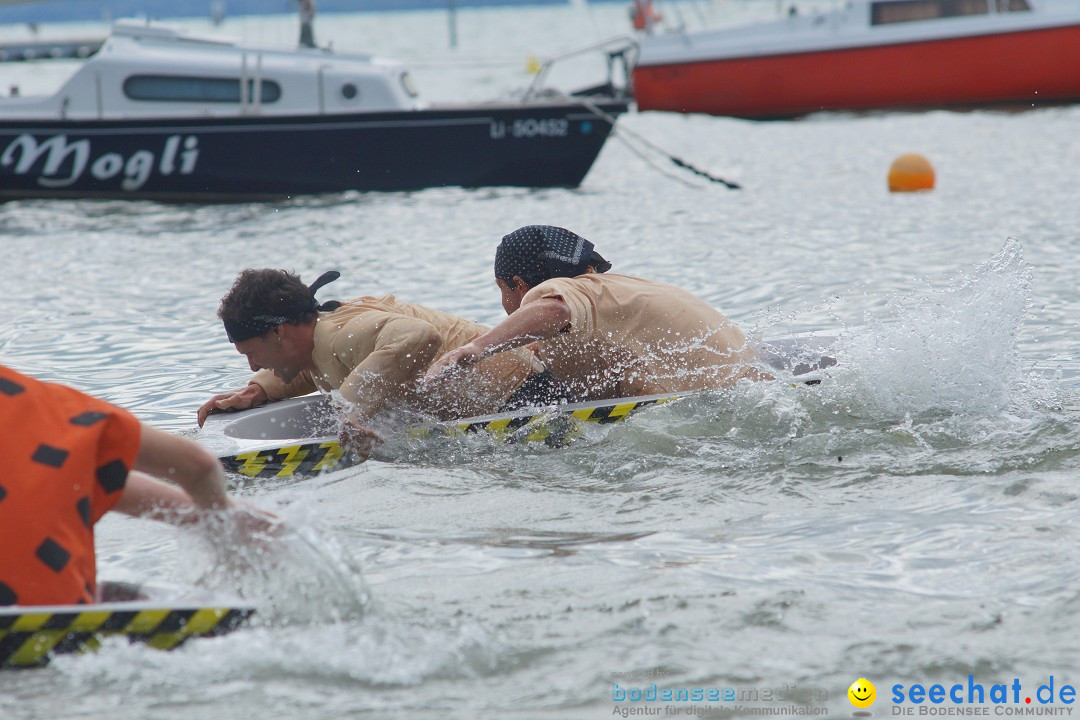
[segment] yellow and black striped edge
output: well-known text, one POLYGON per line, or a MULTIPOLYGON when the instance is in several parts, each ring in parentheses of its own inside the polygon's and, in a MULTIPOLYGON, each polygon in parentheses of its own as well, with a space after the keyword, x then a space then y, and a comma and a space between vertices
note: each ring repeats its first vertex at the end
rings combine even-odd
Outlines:
MULTIPOLYGON (((673 395, 623 399, 609 402, 582 403, 545 409, 480 417, 448 422, 432 427, 419 427, 409 432, 416 438, 434 434, 451 435, 459 433, 487 433, 500 440, 519 443, 538 442, 559 445, 571 440, 574 425, 564 421, 575 419, 588 422, 611 423, 620 421, 642 407, 679 399, 684 396, 673 395)), ((323 437, 307 443, 255 450, 219 457, 226 470, 251 478, 263 479, 304 477, 335 469, 340 469, 363 462, 365 458, 344 451, 336 439, 323 437)))
POLYGON ((237 628, 256 611, 251 607, 161 607, 146 603, 110 603, 99 605, 26 608, 0 608, 0 669, 38 667, 47 664, 52 654, 74 652, 96 648, 103 637, 122 636, 165 650, 173 649, 191 637, 223 635, 237 628))
POLYGON ((541 442, 560 445, 571 438, 566 435, 574 428, 561 421, 573 419, 604 424, 622 421, 634 411, 650 405, 676 400, 683 396, 674 395, 661 397, 652 396, 644 398, 634 399, 562 410, 556 407, 535 414, 505 415, 448 423, 447 432, 486 433, 507 441, 518 442, 541 442))
POLYGON ((307 443, 251 451, 225 456, 219 458, 227 471, 253 478, 285 478, 312 475, 337 468, 341 468, 362 462, 364 458, 345 453, 337 440, 326 438, 319 438, 307 443))

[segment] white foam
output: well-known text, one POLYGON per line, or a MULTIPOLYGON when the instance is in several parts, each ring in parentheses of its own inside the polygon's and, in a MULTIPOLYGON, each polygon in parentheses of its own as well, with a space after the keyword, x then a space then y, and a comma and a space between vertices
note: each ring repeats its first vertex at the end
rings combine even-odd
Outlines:
POLYGON ((835 347, 841 364, 828 371, 833 399, 842 399, 853 414, 894 417, 931 412, 995 413, 1009 406, 1024 380, 1017 341, 1030 304, 1031 271, 1023 259, 1023 249, 1019 239, 1009 238, 1001 250, 969 275, 960 274, 941 288, 907 292, 890 297, 882 313, 867 313, 863 326, 842 332, 835 347))
POLYGON ((257 602, 257 623, 281 625, 361 618, 369 605, 370 598, 358 563, 337 536, 321 524, 311 503, 300 502, 278 510, 280 524, 268 533, 252 533, 242 527, 228 514, 208 515, 178 543, 179 568, 188 574, 184 582, 201 587, 227 591, 257 602))

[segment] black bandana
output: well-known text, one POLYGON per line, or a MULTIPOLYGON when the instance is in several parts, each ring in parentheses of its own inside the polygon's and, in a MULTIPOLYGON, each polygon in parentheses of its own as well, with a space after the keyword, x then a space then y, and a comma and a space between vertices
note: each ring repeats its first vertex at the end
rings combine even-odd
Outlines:
POLYGON ((592 243, 564 228, 546 225, 533 225, 523 227, 503 237, 496 253, 495 266, 495 278, 509 282, 516 276, 521 277, 528 285, 533 286, 553 277, 575 277, 585 273, 588 267, 592 266, 596 272, 603 273, 611 268, 611 264, 596 252, 592 243))
POLYGON ((310 298, 294 305, 283 308, 275 315, 258 315, 239 320, 224 319, 223 321, 229 341, 233 344, 263 335, 279 325, 304 316, 311 312, 330 311, 340 307, 341 303, 337 301, 329 301, 320 304, 315 298, 315 293, 323 286, 339 278, 341 273, 337 271, 327 271, 308 287, 310 298))

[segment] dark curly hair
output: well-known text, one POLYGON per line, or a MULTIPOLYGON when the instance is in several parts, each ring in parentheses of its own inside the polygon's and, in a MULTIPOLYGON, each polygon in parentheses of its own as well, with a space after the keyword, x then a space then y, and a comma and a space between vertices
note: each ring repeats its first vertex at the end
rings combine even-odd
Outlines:
POLYGON ((238 275, 232 286, 222 299, 217 312, 219 318, 225 321, 243 322, 253 317, 264 316, 286 316, 290 324, 308 324, 317 318, 317 310, 313 309, 298 313, 294 312, 297 308, 311 307, 312 301, 311 291, 295 273, 280 269, 246 269, 238 275))

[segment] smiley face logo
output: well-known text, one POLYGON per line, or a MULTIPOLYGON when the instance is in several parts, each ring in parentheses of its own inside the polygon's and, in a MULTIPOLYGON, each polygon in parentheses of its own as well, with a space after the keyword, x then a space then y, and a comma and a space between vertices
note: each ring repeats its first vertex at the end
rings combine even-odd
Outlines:
POLYGON ((873 704, 876 697, 876 688, 872 683, 864 678, 860 678, 850 686, 848 690, 848 696, 851 703, 858 708, 866 708, 873 704))

